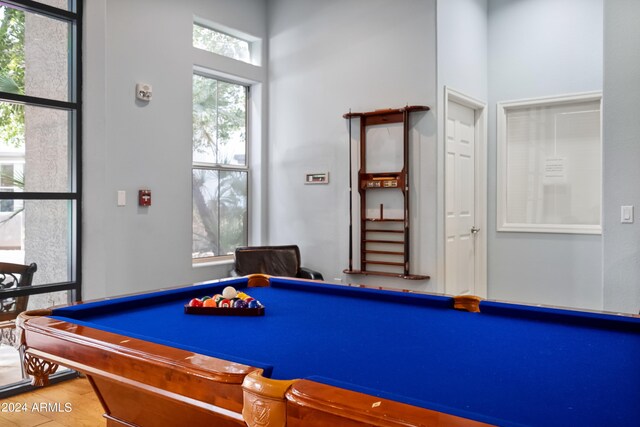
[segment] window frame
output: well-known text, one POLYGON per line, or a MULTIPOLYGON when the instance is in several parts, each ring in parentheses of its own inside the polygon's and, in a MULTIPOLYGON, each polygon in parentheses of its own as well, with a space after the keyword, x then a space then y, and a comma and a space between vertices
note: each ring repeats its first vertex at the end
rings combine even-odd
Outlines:
MULTIPOLYGON (((68 74, 69 96, 68 102, 40 97, 10 93, 0 91, 0 101, 28 106, 43 107, 63 110, 70 113, 68 129, 69 137, 69 187, 67 192, 0 192, 0 200, 24 201, 29 200, 41 201, 64 200, 69 203, 69 263, 66 267, 69 271, 69 281, 43 284, 0 291, 0 299, 67 291, 69 301, 82 301, 82 256, 81 252, 82 232, 82 70, 83 0, 69 0, 67 9, 62 9, 30 0, 5 0, 2 5, 69 23, 70 29, 68 42, 69 46, 68 56, 69 66, 68 74)), ((0 388, 0 399, 35 389, 27 379, 0 388)), ((62 371, 52 375, 51 383, 78 376, 74 371, 62 371)))
POLYGON ((70 299, 76 301, 82 300, 81 279, 82 265, 80 248, 81 242, 82 220, 82 113, 82 20, 83 0, 74 0, 75 12, 27 0, 11 0, 3 2, 6 6, 41 15, 69 23, 72 30, 69 35, 69 81, 70 101, 64 101, 0 91, 0 101, 22 105, 58 109, 70 112, 69 135, 69 148, 70 152, 69 171, 69 192, 0 192, 0 200, 34 200, 38 201, 65 200, 70 202, 70 251, 69 280, 61 283, 45 284, 19 289, 0 291, 0 299, 70 290, 70 299))
MULTIPOLYGON (((203 162, 193 160, 193 136, 191 140, 192 148, 191 177, 196 169, 213 171, 238 172, 246 173, 246 188, 245 237, 246 237, 245 246, 249 242, 249 233, 251 193, 250 143, 251 135, 251 114, 250 110, 251 96, 251 84, 240 79, 236 80, 228 77, 228 75, 209 70, 199 66, 193 68, 192 77, 197 76, 240 86, 245 89, 245 139, 244 143, 245 147, 245 161, 243 165, 203 162)), ((191 259, 193 266, 221 262, 225 262, 233 259, 233 255, 227 254, 202 257, 194 257, 192 249, 191 259)), ((192 225, 193 228, 193 199, 192 200, 192 225)), ((191 189, 193 198, 193 179, 191 189)), ((192 246, 193 244, 193 229, 192 230, 192 246)))
MULTIPOLYGON (((600 191, 600 219, 598 225, 580 224, 568 224, 546 223, 541 224, 531 223, 508 223, 507 218, 507 198, 508 172, 509 168, 508 161, 507 120, 508 109, 531 108, 595 101, 599 102, 600 132, 600 162, 602 162, 602 150, 603 146, 602 133, 602 91, 527 99, 497 103, 496 113, 497 117, 497 207, 496 224, 498 232, 526 232, 549 233, 578 234, 587 234, 598 235, 602 233, 602 191, 600 191)), ((602 190, 602 171, 601 169, 599 184, 602 190)))
POLYGON ((249 58, 247 61, 195 46, 192 39, 192 46, 196 49, 242 63, 260 67, 261 65, 261 40, 257 37, 205 19, 197 16, 195 16, 192 24, 192 28, 196 26, 245 42, 248 44, 249 58))

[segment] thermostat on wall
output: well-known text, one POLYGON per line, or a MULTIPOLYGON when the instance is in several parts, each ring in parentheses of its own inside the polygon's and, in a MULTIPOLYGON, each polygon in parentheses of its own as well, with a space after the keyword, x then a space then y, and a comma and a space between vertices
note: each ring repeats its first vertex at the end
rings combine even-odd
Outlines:
POLYGON ((312 173, 306 174, 305 184, 328 184, 329 182, 329 175, 328 171, 323 173, 312 173))

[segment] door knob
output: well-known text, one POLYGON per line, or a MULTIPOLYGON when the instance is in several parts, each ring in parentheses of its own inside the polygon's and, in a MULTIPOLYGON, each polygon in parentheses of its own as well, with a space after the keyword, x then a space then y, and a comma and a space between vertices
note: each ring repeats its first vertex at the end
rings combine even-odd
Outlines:
POLYGON ((470 231, 471 231, 472 234, 476 235, 480 230, 481 229, 474 226, 472 226, 470 231))

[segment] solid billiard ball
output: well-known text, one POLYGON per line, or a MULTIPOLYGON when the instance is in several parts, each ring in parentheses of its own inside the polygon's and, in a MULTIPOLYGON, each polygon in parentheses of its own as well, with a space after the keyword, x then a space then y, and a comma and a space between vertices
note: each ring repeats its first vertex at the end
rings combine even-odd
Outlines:
POLYGON ((203 301, 197 298, 194 298, 190 300, 188 304, 189 307, 202 307, 203 305, 203 301))
POLYGON ((202 305, 205 307, 216 307, 216 301, 210 298, 205 301, 204 301, 202 305))
POLYGON ((250 308, 258 308, 260 307, 260 303, 259 305, 258 301, 252 299, 252 300, 247 303, 247 307, 250 308))
POLYGON ((237 294, 237 298, 239 298, 243 300, 244 300, 249 296, 246 293, 242 292, 238 292, 237 294))
POLYGON ((238 299, 234 301, 233 306, 235 308, 242 309, 247 308, 248 304, 244 301, 242 299, 238 299))
POLYGON ((222 292, 222 296, 226 299, 230 300, 236 297, 237 296, 237 292, 236 289, 230 286, 228 286, 224 288, 222 292))

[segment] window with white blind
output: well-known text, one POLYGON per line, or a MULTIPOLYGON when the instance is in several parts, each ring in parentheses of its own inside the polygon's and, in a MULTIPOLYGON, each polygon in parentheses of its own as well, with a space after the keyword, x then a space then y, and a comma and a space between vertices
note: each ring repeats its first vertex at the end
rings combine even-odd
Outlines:
POLYGON ((497 107, 498 123, 498 192, 497 231, 512 231, 599 234, 601 230, 602 162, 601 117, 601 93, 590 93, 578 95, 499 103, 497 107))

